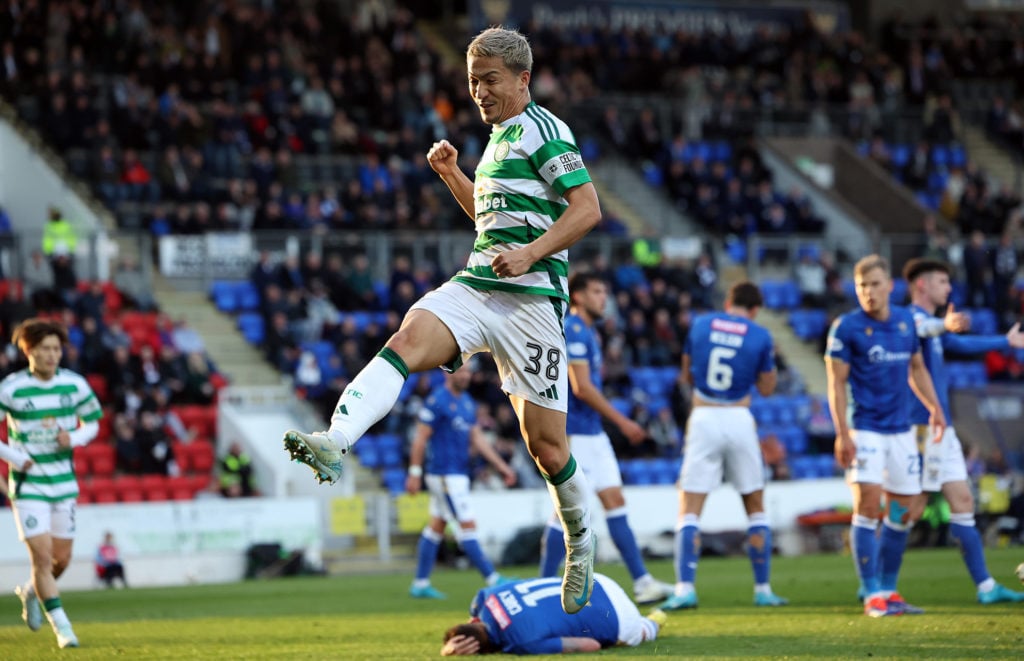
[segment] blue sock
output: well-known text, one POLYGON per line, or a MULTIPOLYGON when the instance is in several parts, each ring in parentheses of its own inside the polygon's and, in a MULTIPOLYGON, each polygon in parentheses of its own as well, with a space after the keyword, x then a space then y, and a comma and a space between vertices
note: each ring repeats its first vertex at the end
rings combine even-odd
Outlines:
POLYGON ((882 525, 879 547, 878 575, 880 589, 887 591, 897 591, 898 577, 907 543, 909 532, 909 526, 902 524, 893 523, 887 516, 882 525))
POLYGON ((460 545, 463 550, 470 561, 477 569, 485 579, 489 577, 494 573, 495 569, 493 565, 483 552, 474 532, 463 531, 463 536, 460 545))
POLYGON ((677 530, 675 539, 676 543, 675 551, 676 573, 677 583, 694 583, 697 565, 700 557, 701 543, 697 517, 693 515, 686 515, 681 528, 677 530))
POLYGON ((965 564, 973 581, 977 586, 991 577, 986 565, 982 540, 979 532, 976 527, 973 514, 967 513, 965 514, 952 514, 950 518, 950 532, 960 549, 965 564))
POLYGON ((564 534, 560 524, 555 520, 554 525, 558 526, 553 528, 551 523, 545 527, 541 543, 541 556, 539 572, 539 577, 550 577, 558 575, 558 569, 564 558, 565 552, 564 534))
POLYGON ((858 575, 864 588, 868 595, 878 592, 879 586, 877 575, 878 553, 878 545, 876 535, 876 521, 860 515, 854 515, 851 527, 851 549, 858 575))
POLYGON ((748 540, 747 549, 753 572, 755 584, 764 585, 769 583, 771 554, 772 554, 772 540, 771 531, 767 524, 767 517, 763 512, 749 516, 748 540))
POLYGON ((427 526, 421 534, 417 548, 417 564, 415 578, 421 581, 428 581, 437 558, 438 551, 442 537, 427 526))
POLYGON ((608 511, 606 520, 611 538, 628 570, 632 579, 635 580, 647 574, 646 568, 634 534, 627 520, 626 507, 608 511))

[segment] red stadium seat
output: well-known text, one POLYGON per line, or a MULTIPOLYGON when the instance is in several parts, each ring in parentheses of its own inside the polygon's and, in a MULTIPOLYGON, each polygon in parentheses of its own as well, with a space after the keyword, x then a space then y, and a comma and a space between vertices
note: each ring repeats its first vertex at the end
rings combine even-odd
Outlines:
POLYGON ((79 480, 79 494, 77 498, 77 502, 79 505, 86 504, 91 504, 94 500, 94 494, 92 490, 91 485, 88 481, 83 480, 79 480))
POLYGON ((169 499, 169 490, 168 479, 166 476, 157 474, 148 474, 141 477, 141 487, 146 501, 163 501, 169 499))
POLYGON ((113 479, 106 477, 95 477, 90 480, 87 488, 91 492, 92 502, 97 503, 110 503, 117 502, 117 492, 113 479))
POLYGON ((138 502, 143 500, 143 490, 142 481, 140 477, 133 475, 123 475, 118 477, 114 478, 114 487, 119 501, 124 502, 138 502))
POLYGON ((213 438, 216 434, 216 426, 217 410, 215 405, 185 405, 172 408, 187 429, 195 429, 198 436, 208 438, 213 438))
POLYGON ((84 447, 85 453, 89 460, 90 468, 90 472, 97 476, 112 476, 116 467, 116 451, 114 447, 105 441, 96 441, 84 447))
POLYGON ((190 463, 193 471, 199 473, 209 473, 213 468, 215 461, 215 453, 213 445, 210 441, 203 439, 196 439, 188 445, 188 452, 191 456, 190 463))
POLYGON ((76 477, 80 478, 89 475, 91 471, 89 457, 84 453, 82 449, 75 449, 73 456, 73 466, 76 477))
POLYGON ((208 473, 204 475, 195 475, 190 477, 190 489, 194 495, 207 490, 212 480, 212 475, 208 473))
POLYGON ((106 378, 102 374, 96 373, 86 374, 86 379, 102 406, 109 401, 109 389, 106 378))
POLYGON ((175 500, 191 500, 193 496, 192 482, 190 477, 184 476, 177 476, 167 478, 167 487, 170 499, 175 500))

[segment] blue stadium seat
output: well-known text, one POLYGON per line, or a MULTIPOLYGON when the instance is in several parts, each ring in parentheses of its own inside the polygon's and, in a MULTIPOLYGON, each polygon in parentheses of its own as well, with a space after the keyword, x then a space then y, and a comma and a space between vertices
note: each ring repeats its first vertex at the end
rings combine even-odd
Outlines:
POLYGON ((788 453, 792 455, 804 454, 808 448, 808 438, 807 434, 802 428, 795 426, 790 426, 779 434, 780 438, 788 453))
POLYGON ((262 343, 265 337, 265 331, 263 319, 260 314, 252 312, 240 314, 237 320, 238 327, 244 338, 251 344, 258 345, 262 343))
POLYGON ((382 463, 376 435, 364 435, 353 447, 362 465, 369 468, 374 469, 381 467, 382 463))
POLYGON ((893 144, 890 149, 890 153, 892 165, 896 168, 901 168, 909 162, 911 152, 909 146, 905 144, 893 144))
POLYGON ((377 439, 377 444, 380 454, 381 466, 386 469, 400 467, 404 465, 404 460, 402 450, 402 441, 396 434, 380 434, 377 439))
POLYGON ((238 309, 242 311, 254 311, 259 309, 260 305, 260 294, 255 285, 248 280, 236 283, 235 288, 238 309))
POLYGON ((792 280, 786 280, 782 282, 782 288, 783 306, 788 309, 793 309, 798 307, 801 302, 801 293, 798 284, 792 280))
POLYGON ((234 283, 230 281, 215 281, 211 286, 210 294, 217 309, 223 312, 232 313, 238 309, 238 299, 234 283))
POLYGON ((790 471, 791 475, 794 480, 801 479, 812 479, 817 477, 817 470, 814 457, 806 456, 792 456, 789 461, 790 471))
POLYGON ((646 283, 646 278, 642 270, 638 265, 632 264, 626 264, 620 266, 615 269, 614 276, 615 284, 618 290, 627 290, 631 289, 636 285, 646 283))
POLYGON ((632 406, 628 399, 621 397, 617 397, 610 400, 611 403, 614 408, 623 415, 629 417, 632 406))
POLYGON ((950 152, 947 146, 943 144, 934 144, 932 148, 931 158, 934 165, 943 168, 949 164, 950 160, 950 152))
POLYGON ((949 162, 950 166, 962 168, 967 164, 967 156, 965 148, 958 144, 950 145, 949 152, 950 157, 949 162))
POLYGON ((401 494, 405 491, 406 471, 404 468, 388 468, 383 471, 382 476, 382 483, 388 490, 390 494, 395 495, 401 494))
POLYGON ((830 478, 835 476, 839 470, 835 460, 834 456, 827 454, 823 454, 815 457, 814 456, 817 476, 820 478, 830 478))
POLYGON ((726 251, 729 257, 734 263, 741 264, 745 263, 748 256, 746 243, 741 240, 734 238, 726 239, 726 251))
POLYGON ((728 163, 732 161, 732 145, 726 140, 715 142, 712 149, 712 160, 728 163))
POLYGON ((664 182, 661 168, 652 163, 645 163, 642 167, 645 182, 650 186, 654 188, 661 188, 664 182))

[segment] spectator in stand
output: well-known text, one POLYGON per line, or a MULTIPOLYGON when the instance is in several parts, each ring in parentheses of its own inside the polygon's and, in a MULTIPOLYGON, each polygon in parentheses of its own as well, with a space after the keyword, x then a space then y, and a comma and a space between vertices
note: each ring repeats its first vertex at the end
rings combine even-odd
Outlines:
MULTIPOLYGON (((1015 320, 1010 304, 1014 286, 1020 262, 1014 242, 1014 230, 1012 227, 1005 230, 1000 237, 999 242, 993 252, 992 263, 992 271, 994 298, 994 308, 999 318, 1000 327, 1005 328, 1011 326, 1015 320)), ((1019 224, 1019 220, 1013 224, 1019 224)))
POLYGON ((269 285, 279 285, 276 267, 272 261, 270 252, 266 250, 261 250, 259 255, 249 274, 249 279, 261 296, 263 295, 269 285))
POLYGON ((370 310, 379 308, 379 301, 374 286, 374 282, 371 271, 368 257, 363 253, 357 253, 354 257, 347 279, 349 287, 355 292, 360 302, 360 309, 366 309, 370 310))
POLYGON ((115 417, 113 425, 114 439, 116 454, 116 465, 119 472, 133 474, 141 474, 143 470, 143 450, 136 439, 135 428, 130 418, 123 414, 119 414, 115 417))
POLYGON ((213 402, 216 391, 210 380, 211 374, 209 363, 205 355, 194 351, 186 356, 186 366, 184 386, 181 399, 186 403, 206 405, 213 402))
POLYGON ((129 149, 124 151, 121 177, 125 198, 135 201, 143 201, 154 202, 159 199, 160 191, 159 185, 153 181, 150 173, 141 162, 135 150, 129 149))
POLYGON ((47 263, 44 255, 41 250, 34 250, 31 254, 29 260, 22 268, 22 278, 26 296, 37 312, 47 312, 57 305, 59 299, 55 287, 53 268, 47 263))
POLYGON ((106 294, 103 283, 97 279, 89 283, 89 288, 78 296, 75 302, 74 310, 78 319, 91 318, 101 323, 106 309, 106 294))
POLYGON ((86 317, 80 320, 82 336, 80 355, 83 371, 87 374, 100 371, 107 356, 107 351, 102 342, 102 334, 100 328, 100 320, 92 317, 86 317))
POLYGON ((230 444, 228 452, 220 459, 218 467, 218 482, 221 495, 226 498, 252 497, 261 495, 256 485, 251 458, 244 452, 240 443, 235 441, 230 444))
POLYGON ((135 436, 142 455, 141 464, 142 472, 147 474, 178 475, 179 470, 175 461, 171 441, 161 424, 163 418, 151 411, 143 410, 140 416, 140 424, 135 436))
POLYGON ((990 289, 992 281, 992 261, 986 243, 985 236, 980 230, 976 230, 970 234, 969 244, 963 250, 963 264, 966 277, 967 291, 967 305, 973 307, 991 307, 991 300, 990 289))
POLYGON ((128 587, 123 566, 117 546, 115 545, 113 533, 108 531, 104 535, 103 543, 99 546, 95 559, 95 566, 97 575, 106 585, 108 589, 113 588, 115 580, 120 580, 123 588, 128 587))
POLYGON ((794 266, 794 275, 801 294, 801 304, 806 307, 820 308, 825 306, 826 288, 826 270, 819 257, 810 251, 805 251, 801 254, 799 262, 794 266))

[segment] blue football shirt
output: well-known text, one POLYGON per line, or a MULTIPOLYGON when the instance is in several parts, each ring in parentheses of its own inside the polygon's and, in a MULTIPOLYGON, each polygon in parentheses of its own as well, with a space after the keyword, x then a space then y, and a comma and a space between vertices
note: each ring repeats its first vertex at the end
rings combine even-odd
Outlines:
MULTIPOLYGON (((569 363, 584 362, 589 366, 591 381, 598 391, 602 391, 602 356, 599 338, 596 332, 577 315, 571 314, 566 317, 565 333, 569 363)), ((594 435, 603 432, 600 414, 576 396, 570 387, 567 415, 567 435, 594 435)))
POLYGON ((766 329, 746 318, 722 312, 699 315, 692 323, 683 350, 691 359, 690 370, 695 388, 702 398, 721 403, 728 403, 738 401, 749 395, 760 374, 775 370, 774 345, 770 334, 766 329))
POLYGON ((428 441, 424 471, 436 475, 457 474, 467 475, 469 471, 469 457, 470 431, 476 423, 476 403, 466 392, 457 396, 442 386, 435 389, 430 395, 419 412, 419 421, 429 426, 433 430, 428 441))
POLYGON ((825 357, 841 360, 849 365, 849 412, 853 429, 890 434, 910 430, 909 409, 910 400, 916 398, 909 385, 909 367, 912 356, 920 350, 913 317, 907 307, 891 306, 889 318, 882 322, 869 316, 860 308, 838 317, 830 329, 825 357))
POLYGON ((596 639, 605 647, 617 644, 619 625, 618 616, 600 582, 595 581, 590 604, 574 615, 565 613, 561 605, 561 577, 550 577, 525 580, 479 590, 471 605, 470 614, 480 619, 487 629, 490 638, 504 653, 525 654, 557 654, 562 652, 561 637, 583 637, 596 639))

